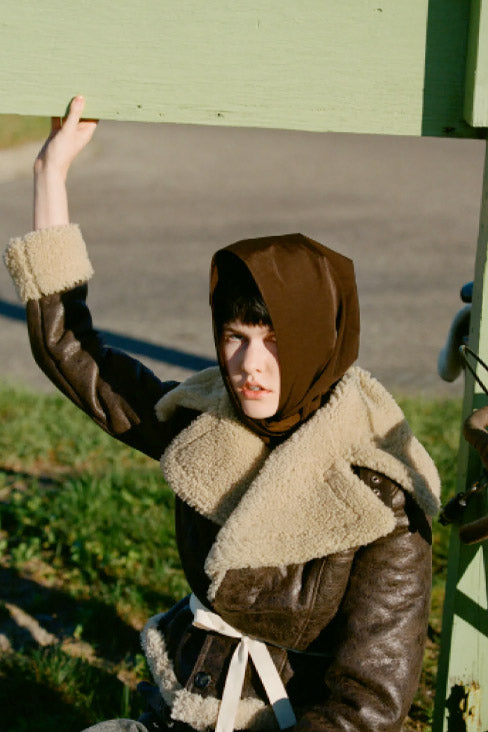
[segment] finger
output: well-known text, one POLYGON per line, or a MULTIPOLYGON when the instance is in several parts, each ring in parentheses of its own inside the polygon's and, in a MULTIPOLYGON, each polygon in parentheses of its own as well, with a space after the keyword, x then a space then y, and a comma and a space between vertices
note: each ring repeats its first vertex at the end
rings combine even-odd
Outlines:
POLYGON ((72 128, 76 127, 81 117, 85 104, 85 100, 83 96, 79 95, 71 100, 69 107, 69 111, 64 123, 67 126, 72 128))

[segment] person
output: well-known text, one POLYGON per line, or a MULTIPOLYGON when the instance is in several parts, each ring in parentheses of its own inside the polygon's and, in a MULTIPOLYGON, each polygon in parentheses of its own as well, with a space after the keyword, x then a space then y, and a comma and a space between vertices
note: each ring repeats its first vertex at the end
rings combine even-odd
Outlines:
POLYGON ((359 311, 352 261, 300 233, 243 240, 217 251, 211 263, 210 299, 218 364, 181 382, 163 382, 130 356, 107 347, 93 328, 85 297, 92 270, 79 227, 69 222, 65 181, 71 162, 92 136, 96 122, 81 120, 84 98, 76 97, 62 126, 57 124, 35 163, 34 231, 10 242, 4 258, 27 310, 28 327, 35 360, 55 385, 109 434, 161 462, 163 474, 174 491, 176 534, 181 563, 192 594, 148 621, 141 638, 155 684, 143 687, 150 707, 140 720, 109 720, 89 728, 103 732, 127 730, 263 730, 292 727, 303 732, 394 732, 402 727, 418 683, 427 628, 431 575, 431 515, 438 509, 439 481, 433 462, 412 433, 400 409, 385 389, 355 363, 359 340, 359 311))

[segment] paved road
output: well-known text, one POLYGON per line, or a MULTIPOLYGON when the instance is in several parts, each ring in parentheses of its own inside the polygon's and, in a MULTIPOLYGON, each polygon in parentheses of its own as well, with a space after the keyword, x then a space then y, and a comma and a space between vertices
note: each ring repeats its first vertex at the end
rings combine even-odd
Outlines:
MULTIPOLYGON (((362 310, 362 337, 360 361, 396 393, 461 394, 461 379, 448 386, 436 375, 436 359, 452 317, 460 305, 458 291, 461 284, 472 279, 481 189, 484 142, 404 138, 184 126, 102 123, 90 148, 76 164, 69 181, 72 219, 81 223, 97 273, 89 290, 96 326, 112 333, 114 341, 137 352, 162 377, 181 378, 213 357, 207 300, 207 274, 210 255, 216 248, 244 237, 300 231, 343 252, 355 260, 362 310)), ((2 331, 0 366, 3 378, 42 389, 50 388, 30 357, 20 309, 6 271, 0 270, 0 315, 2 331)), ((30 229, 32 148, 0 154, 0 231, 3 241, 30 229)))

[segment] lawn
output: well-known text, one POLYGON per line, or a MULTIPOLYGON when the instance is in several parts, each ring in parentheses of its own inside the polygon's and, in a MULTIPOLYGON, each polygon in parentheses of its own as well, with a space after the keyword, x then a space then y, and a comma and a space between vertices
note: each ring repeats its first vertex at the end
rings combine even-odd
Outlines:
POLYGON ((9 115, 3 114, 0 117, 0 149, 8 148, 19 145, 23 143, 36 141, 45 139, 49 133, 50 127, 50 121, 48 118, 32 116, 9 115))
MULTIPOLYGON (((164 483, 157 464, 113 441, 63 398, 3 387, 0 391, 0 698, 4 732, 31 732, 34 712, 36 732, 76 732, 100 719, 120 716, 137 718, 140 708, 135 686, 139 680, 150 679, 139 643, 139 632, 148 616, 168 608, 188 591, 179 566, 172 520, 172 494, 164 483)), ((441 472, 445 496, 454 493, 460 410, 460 402, 407 399, 401 403, 412 426, 431 453, 441 472)), ((422 680, 405 730, 430 731, 446 562, 448 530, 434 524, 434 576, 432 612, 422 680)))

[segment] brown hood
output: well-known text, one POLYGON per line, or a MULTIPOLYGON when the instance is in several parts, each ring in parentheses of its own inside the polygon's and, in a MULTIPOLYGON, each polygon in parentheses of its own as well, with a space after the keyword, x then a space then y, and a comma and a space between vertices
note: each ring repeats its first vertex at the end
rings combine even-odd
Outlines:
POLYGON ((216 346, 221 372, 229 394, 243 422, 264 439, 281 438, 304 421, 326 401, 330 390, 357 358, 359 343, 359 309, 353 264, 351 260, 301 234, 284 235, 239 241, 214 254, 211 266, 210 301, 213 309, 213 295, 219 276, 219 259, 222 252, 230 252, 243 262, 251 274, 267 306, 276 335, 281 377, 281 391, 278 411, 271 419, 253 420, 243 414, 239 401, 232 389, 221 356, 215 328, 216 346))

